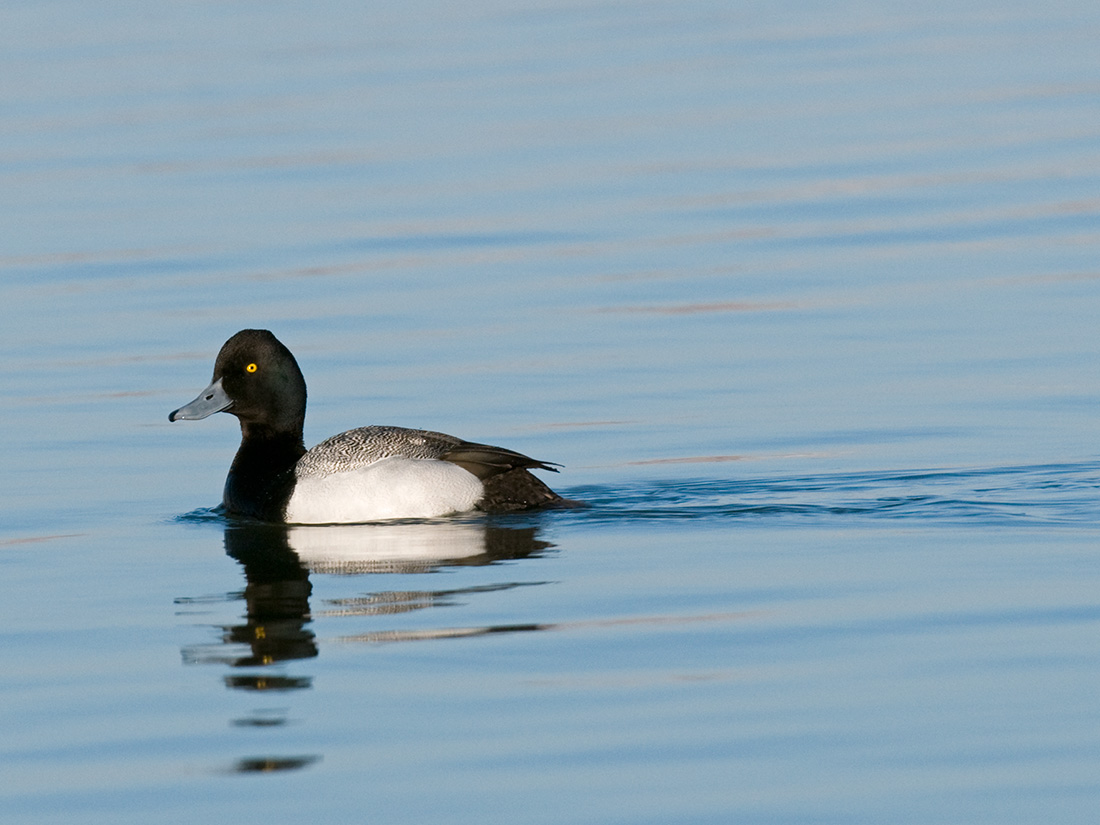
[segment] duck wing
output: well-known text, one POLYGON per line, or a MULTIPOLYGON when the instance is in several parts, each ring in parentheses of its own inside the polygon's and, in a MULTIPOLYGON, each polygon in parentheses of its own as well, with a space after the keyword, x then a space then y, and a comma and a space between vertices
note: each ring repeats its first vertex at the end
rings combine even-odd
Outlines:
POLYGON ((347 431, 325 440, 307 452, 295 466, 297 476, 319 476, 356 470, 386 458, 400 457, 412 459, 439 460, 455 464, 478 478, 484 486, 484 493, 476 508, 491 513, 509 512, 544 507, 572 507, 580 504, 563 498, 528 471, 534 469, 557 472, 556 466, 508 449, 468 441, 433 431, 384 426, 368 426, 347 431))
POLYGON ((517 469, 540 469, 558 473, 557 465, 536 460, 518 452, 493 446, 463 441, 456 445, 441 456, 442 459, 461 466, 484 482, 490 478, 517 469))
POLYGON ((297 463, 296 475, 322 475, 356 470, 386 458, 396 457, 430 460, 443 460, 456 464, 482 480, 517 469, 542 469, 556 472, 555 467, 511 450, 467 441, 440 432, 378 425, 352 429, 326 439, 308 451, 297 463))

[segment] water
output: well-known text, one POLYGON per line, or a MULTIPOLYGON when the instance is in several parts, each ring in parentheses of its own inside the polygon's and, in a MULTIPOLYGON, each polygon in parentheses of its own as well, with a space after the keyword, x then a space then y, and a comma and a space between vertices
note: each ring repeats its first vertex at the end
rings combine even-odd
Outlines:
POLYGON ((0 747, 0 808, 5 822, 359 821, 538 822, 1091 822, 1097 803, 1100 590, 1094 551, 1100 525, 1098 278, 1097 12, 1091 5, 937 4, 898 12, 871 4, 738 5, 707 3, 226 5, 55 2, 0 9, 2 124, 0 131, 0 419, 7 434, 0 531, 3 743, 0 747), (584 510, 424 523, 282 530, 228 522, 213 510, 238 436, 231 418, 169 425, 166 415, 206 385, 219 344, 243 326, 270 327, 298 356, 310 388, 306 442, 367 423, 428 427, 564 463, 554 488, 590 503, 584 510))

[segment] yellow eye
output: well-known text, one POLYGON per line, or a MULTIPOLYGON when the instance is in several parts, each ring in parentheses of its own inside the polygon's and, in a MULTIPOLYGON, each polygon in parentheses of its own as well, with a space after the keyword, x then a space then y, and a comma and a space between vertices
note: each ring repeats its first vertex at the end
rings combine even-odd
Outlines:
POLYGON ((258 367, 256 363, 249 363, 245 368, 248 373, 254 373, 257 371, 258 367))

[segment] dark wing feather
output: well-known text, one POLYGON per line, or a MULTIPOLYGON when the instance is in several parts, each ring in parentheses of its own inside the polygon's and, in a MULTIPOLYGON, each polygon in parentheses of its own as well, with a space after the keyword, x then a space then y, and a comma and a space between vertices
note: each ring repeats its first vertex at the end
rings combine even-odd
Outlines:
POLYGON ((528 471, 534 469, 556 472, 559 465, 541 461, 508 449, 469 442, 464 442, 445 452, 442 458, 463 467, 483 481, 484 494, 477 508, 491 513, 509 512, 544 507, 574 507, 580 504, 561 497, 528 471))
POLYGON ((460 466, 484 481, 494 476, 517 469, 539 469, 557 472, 556 465, 536 460, 530 457, 508 449, 470 442, 462 442, 441 455, 442 459, 460 466))

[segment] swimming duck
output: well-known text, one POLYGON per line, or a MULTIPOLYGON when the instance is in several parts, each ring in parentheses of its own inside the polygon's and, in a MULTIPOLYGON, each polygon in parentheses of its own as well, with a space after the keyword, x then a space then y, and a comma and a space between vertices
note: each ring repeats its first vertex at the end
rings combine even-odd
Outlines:
POLYGON ((217 412, 228 412, 240 420, 242 439, 225 483, 223 501, 226 512, 271 522, 305 524, 350 523, 403 518, 430 518, 476 510, 499 512, 571 504, 530 473, 531 468, 556 472, 555 465, 507 449, 466 441, 438 432, 387 426, 366 426, 334 435, 307 451, 302 437, 307 395, 305 382, 294 356, 270 331, 248 329, 236 333, 223 345, 216 359, 211 384, 192 402, 170 413, 169 421, 202 419, 217 412))

